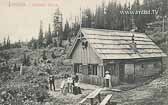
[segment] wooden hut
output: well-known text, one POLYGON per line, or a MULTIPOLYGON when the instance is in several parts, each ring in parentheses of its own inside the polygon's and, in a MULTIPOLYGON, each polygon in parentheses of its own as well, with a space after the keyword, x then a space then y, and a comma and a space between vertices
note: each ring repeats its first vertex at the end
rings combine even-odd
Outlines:
POLYGON ((132 82, 141 78, 147 77, 160 73, 162 70, 162 57, 163 57, 167 56, 162 51, 148 36, 143 33, 139 33, 126 31, 110 30, 101 29, 85 28, 81 28, 78 33, 75 41, 72 48, 70 50, 68 54, 68 57, 72 59, 74 73, 76 73, 79 77, 80 81, 91 84, 104 86, 104 80, 105 72, 109 70, 111 77, 111 82, 113 86, 122 82, 132 82))

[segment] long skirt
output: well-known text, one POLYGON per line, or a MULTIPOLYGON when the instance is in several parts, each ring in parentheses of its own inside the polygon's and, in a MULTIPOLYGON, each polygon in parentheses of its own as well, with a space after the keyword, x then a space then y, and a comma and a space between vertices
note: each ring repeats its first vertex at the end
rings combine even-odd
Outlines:
POLYGON ((82 94, 81 89, 80 87, 74 86, 73 89, 73 94, 75 95, 82 94))
POLYGON ((68 87, 64 87, 63 90, 63 95, 67 95, 68 91, 68 87))
POLYGON ((78 89, 75 85, 73 88, 73 94, 76 95, 78 94, 78 89))

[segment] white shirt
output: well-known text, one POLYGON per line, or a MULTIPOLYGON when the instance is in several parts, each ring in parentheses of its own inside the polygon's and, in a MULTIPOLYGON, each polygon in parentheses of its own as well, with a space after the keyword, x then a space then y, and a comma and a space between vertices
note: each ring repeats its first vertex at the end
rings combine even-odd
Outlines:
POLYGON ((105 79, 111 79, 111 75, 110 74, 106 74, 105 77, 105 79))
POLYGON ((75 86, 78 87, 79 86, 79 82, 74 83, 75 86))
POLYGON ((63 80, 61 84, 61 88, 63 88, 65 84, 65 80, 63 80))
POLYGON ((67 81, 69 83, 73 83, 73 81, 71 77, 69 77, 67 81))

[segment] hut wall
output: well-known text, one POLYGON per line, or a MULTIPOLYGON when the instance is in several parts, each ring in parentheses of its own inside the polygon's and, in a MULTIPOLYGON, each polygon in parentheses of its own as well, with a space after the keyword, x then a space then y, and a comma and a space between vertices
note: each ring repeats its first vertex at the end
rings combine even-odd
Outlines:
POLYGON ((127 82, 132 82, 134 79, 134 64, 125 64, 125 77, 124 75, 125 80, 129 81, 127 82))
POLYGON ((149 77, 160 73, 161 72, 162 64, 161 66, 161 62, 158 58, 156 61, 156 59, 154 60, 145 60, 140 62, 136 62, 134 65, 133 63, 125 64, 125 73, 124 77, 127 82, 133 82, 135 80, 137 81, 142 79, 149 78, 149 77))
POLYGON ((156 74, 159 74, 160 70, 161 72, 161 68, 162 64, 161 66, 161 61, 154 61, 152 62, 146 62, 136 63, 135 66, 135 77, 138 78, 148 77, 156 74))
POLYGON ((104 86, 105 82, 104 78, 96 75, 83 75, 85 74, 78 73, 79 78, 80 82, 87 83, 87 84, 91 84, 100 86, 104 86))
POLYGON ((115 72, 116 73, 112 74, 111 78, 113 87, 115 85, 117 85, 119 84, 119 64, 115 64, 115 72))
POLYGON ((81 65, 80 67, 80 71, 79 69, 80 72, 76 74, 79 76, 79 80, 84 83, 91 84, 95 85, 104 86, 104 69, 103 65, 99 64, 98 66, 97 64, 97 74, 95 75, 96 74, 92 75, 94 74, 89 74, 88 69, 88 65, 81 65))
POLYGON ((72 62, 75 64, 81 64, 79 68, 79 72, 77 73, 79 76, 79 78, 81 82, 90 84, 102 86, 104 83, 104 75, 103 66, 101 61, 94 51, 93 52, 93 48, 88 44, 88 47, 86 48, 82 48, 82 43, 80 42, 79 41, 73 53, 72 58, 72 62), (97 75, 93 75, 89 74, 88 70, 88 66, 89 64, 92 65, 97 65, 97 75))

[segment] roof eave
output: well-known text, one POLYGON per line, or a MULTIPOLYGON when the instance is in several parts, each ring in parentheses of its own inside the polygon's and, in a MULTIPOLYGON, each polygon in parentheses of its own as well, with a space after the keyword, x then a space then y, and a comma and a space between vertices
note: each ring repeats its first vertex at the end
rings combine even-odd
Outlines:
POLYGON ((73 45, 71 49, 68 51, 67 58, 71 59, 73 57, 71 57, 75 47, 79 39, 78 40, 79 33, 81 33, 81 30, 79 30, 79 32, 78 32, 73 45))

